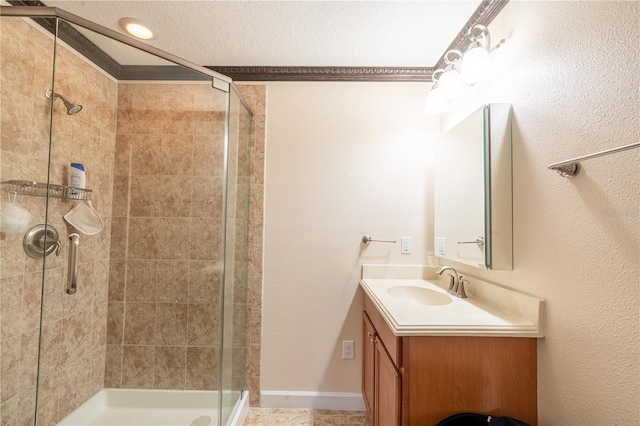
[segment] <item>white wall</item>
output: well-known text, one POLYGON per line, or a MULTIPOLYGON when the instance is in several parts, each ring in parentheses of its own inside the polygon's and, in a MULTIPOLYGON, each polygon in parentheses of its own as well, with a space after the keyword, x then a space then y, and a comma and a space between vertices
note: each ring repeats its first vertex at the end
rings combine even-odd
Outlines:
MULTIPOLYGON (((584 162, 582 174, 568 181, 545 167, 551 163, 617 146, 640 141, 639 98, 640 23, 638 2, 529 2, 511 1, 490 26, 493 39, 507 38, 509 43, 492 54, 497 68, 495 80, 479 87, 451 114, 443 119, 443 127, 484 102, 512 102, 514 114, 514 220, 515 268, 513 272, 484 272, 478 276, 545 298, 547 302, 547 337, 538 344, 539 411, 540 425, 640 425, 640 281, 639 274, 640 252, 640 149, 584 162)), ((474 273, 478 270, 456 264, 463 272, 474 273)))
POLYGON ((388 84, 356 83, 276 83, 268 84, 265 217, 265 240, 261 390, 277 391, 360 392, 361 360, 361 295, 358 290, 361 263, 421 264, 425 262, 426 245, 432 243, 427 227, 430 222, 428 198, 432 140, 438 136, 438 118, 424 115, 423 110, 428 88, 425 84, 403 83, 388 84), (413 238, 413 254, 400 255, 400 244, 371 243, 368 248, 360 244, 364 234, 383 239, 399 239, 402 235, 413 238), (341 360, 341 340, 356 340, 356 360, 341 360))

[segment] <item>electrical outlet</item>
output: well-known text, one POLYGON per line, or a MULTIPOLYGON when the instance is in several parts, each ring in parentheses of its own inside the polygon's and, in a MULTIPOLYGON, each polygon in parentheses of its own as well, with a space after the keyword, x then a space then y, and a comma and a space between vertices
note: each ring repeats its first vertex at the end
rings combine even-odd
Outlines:
POLYGON ((401 253, 404 254, 410 254, 411 252, 411 246, 412 244, 411 237, 401 237, 401 253))
POLYGON ((349 340, 345 340, 344 342, 343 340, 343 349, 342 358, 345 359, 354 359, 355 355, 354 350, 354 341, 349 340))
POLYGON ((442 257, 446 255, 446 237, 437 237, 435 243, 435 255, 439 257, 442 257))

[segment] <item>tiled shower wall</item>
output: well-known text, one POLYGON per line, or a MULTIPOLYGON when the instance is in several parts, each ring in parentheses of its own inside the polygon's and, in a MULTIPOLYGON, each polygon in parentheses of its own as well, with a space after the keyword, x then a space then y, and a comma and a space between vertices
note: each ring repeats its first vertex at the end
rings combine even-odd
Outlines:
POLYGON ((266 100, 267 94, 265 85, 242 85, 237 88, 253 112, 253 139, 250 163, 249 243, 248 288, 247 300, 248 304, 246 328, 247 344, 248 349, 246 374, 251 406, 260 406, 261 342, 262 318, 263 258, 264 204, 264 192, 265 148, 266 100))
MULTIPOLYGON (((62 244, 60 255, 46 257, 38 411, 40 425, 55 424, 101 388, 104 380, 112 177, 116 122, 117 83, 59 44, 57 51, 55 91, 83 105, 81 113, 69 117, 60 100, 54 102, 50 183, 67 185, 68 165, 72 162, 82 162, 87 172, 87 187, 93 190, 93 205, 105 221, 105 230, 94 236, 80 235, 78 291, 73 295, 66 295, 68 235, 73 229, 67 227, 62 217, 76 202, 51 198, 47 220, 58 230, 62 244)), ((43 94, 52 85, 53 39, 19 18, 2 18, 0 30, 1 126, 1 180, 25 180, 46 182, 49 138, 49 103, 43 94)), ((22 247, 23 233, 0 234, 0 347, 0 425, 33 424, 38 353, 38 338, 42 277, 42 260, 26 257, 22 247)), ((32 214, 31 226, 45 221, 45 198, 17 195, 16 202, 32 214)), ((1 194, 0 209, 12 202, 6 193, 1 194)))
POLYGON ((222 206, 223 156, 226 98, 209 84, 119 84, 118 123, 116 149, 109 299, 107 362, 105 387, 173 389, 218 389, 219 301, 222 260, 222 231, 224 211, 222 206))

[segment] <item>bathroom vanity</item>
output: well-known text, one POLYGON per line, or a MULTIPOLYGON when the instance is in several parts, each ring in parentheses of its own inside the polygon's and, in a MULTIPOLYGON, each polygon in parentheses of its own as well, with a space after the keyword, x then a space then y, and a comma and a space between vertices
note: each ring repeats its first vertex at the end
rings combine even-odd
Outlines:
POLYGON ((476 412, 496 416, 513 417, 533 425, 537 425, 537 397, 536 338, 543 337, 543 300, 473 280, 468 288, 469 299, 461 299, 448 295, 439 281, 435 280, 435 269, 423 267, 401 267, 364 265, 361 286, 364 290, 363 311, 363 395, 372 426, 405 425, 433 425, 452 414, 463 412, 476 412))

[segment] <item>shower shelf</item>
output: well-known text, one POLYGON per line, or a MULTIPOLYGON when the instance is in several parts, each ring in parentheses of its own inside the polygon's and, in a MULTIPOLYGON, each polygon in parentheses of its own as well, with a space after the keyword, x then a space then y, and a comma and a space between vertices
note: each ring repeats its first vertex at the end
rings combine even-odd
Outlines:
POLYGON ((90 201, 92 196, 92 191, 88 189, 84 189, 65 186, 20 180, 10 180, 1 182, 2 187, 5 192, 21 195, 25 195, 45 197, 48 196, 52 198, 62 198, 75 200, 90 201))

